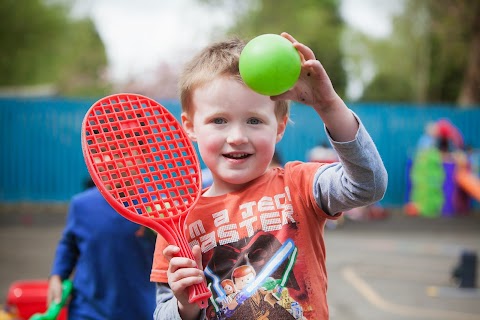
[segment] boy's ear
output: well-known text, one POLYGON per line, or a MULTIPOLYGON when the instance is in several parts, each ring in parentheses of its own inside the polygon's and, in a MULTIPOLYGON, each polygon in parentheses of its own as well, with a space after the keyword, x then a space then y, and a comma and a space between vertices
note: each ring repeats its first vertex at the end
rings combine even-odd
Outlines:
POLYGON ((189 137, 192 141, 196 141, 196 136, 194 130, 193 119, 190 118, 186 112, 182 112, 181 117, 182 125, 184 129, 187 133, 189 137))
POLYGON ((288 121, 288 117, 286 116, 282 119, 283 120, 278 122, 277 131, 276 143, 280 142, 283 137, 283 136, 285 132, 288 121))

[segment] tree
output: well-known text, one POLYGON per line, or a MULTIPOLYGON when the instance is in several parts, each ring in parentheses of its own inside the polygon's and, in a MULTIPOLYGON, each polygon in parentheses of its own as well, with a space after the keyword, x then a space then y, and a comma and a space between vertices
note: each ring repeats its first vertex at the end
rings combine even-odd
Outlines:
POLYGON ((462 83, 458 100, 458 103, 463 106, 477 105, 480 104, 480 4, 477 0, 473 2, 473 7, 469 13, 468 26, 470 27, 471 33, 470 43, 468 45, 469 49, 467 55, 466 71, 464 73, 464 77, 462 83))
POLYGON ((250 39, 261 34, 268 33, 278 34, 284 31, 288 32, 299 41, 309 46, 315 53, 317 59, 321 61, 328 73, 336 90, 340 95, 344 95, 347 81, 346 74, 342 65, 343 57, 341 49, 341 40, 344 24, 339 12, 339 0, 298 0, 294 2, 286 0, 263 0, 233 1, 199 0, 211 5, 224 5, 231 10, 232 16, 237 16, 233 26, 227 33, 231 35, 237 35, 245 39, 250 39))
POLYGON ((0 40, 4 49, 0 51, 0 86, 23 86, 45 84, 54 84, 59 94, 71 95, 88 94, 102 94, 105 90, 105 84, 100 80, 107 61, 104 47, 96 31, 92 21, 88 19, 76 20, 69 15, 70 2, 65 0, 61 1, 33 0, 2 0, 0 4, 0 26, 2 30, 9 30, 0 34, 0 40))
POLYGON ((391 101, 403 96, 407 100, 422 103, 428 102, 457 103, 464 107, 480 103, 480 5, 479 1, 459 0, 426 0, 422 1, 406 0, 404 11, 394 19, 394 29, 390 38, 377 41, 372 40, 368 43, 371 60, 375 61, 376 77, 366 88, 362 100, 376 100, 391 101))
POLYGON ((58 78, 58 85, 59 91, 66 95, 75 96, 94 96, 103 95, 109 92, 110 88, 110 84, 106 81, 106 74, 107 58, 103 43, 91 19, 89 19, 71 21, 71 27, 67 36, 69 43, 64 45, 59 53, 59 59, 62 59, 62 67, 59 71, 58 78))

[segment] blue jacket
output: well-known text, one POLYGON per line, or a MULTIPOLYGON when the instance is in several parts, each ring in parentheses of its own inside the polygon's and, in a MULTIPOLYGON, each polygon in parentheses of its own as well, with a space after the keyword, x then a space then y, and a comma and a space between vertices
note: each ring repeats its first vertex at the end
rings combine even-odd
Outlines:
POLYGON ((149 278, 152 264, 155 241, 155 235, 152 231, 137 224, 133 223, 114 211, 104 199, 98 190, 94 187, 74 196, 70 204, 66 225, 56 251, 51 274, 60 275, 62 279, 68 278, 74 273, 73 282, 74 290, 69 307, 69 319, 98 319, 133 320, 151 319, 155 308, 155 284, 150 282, 149 278))

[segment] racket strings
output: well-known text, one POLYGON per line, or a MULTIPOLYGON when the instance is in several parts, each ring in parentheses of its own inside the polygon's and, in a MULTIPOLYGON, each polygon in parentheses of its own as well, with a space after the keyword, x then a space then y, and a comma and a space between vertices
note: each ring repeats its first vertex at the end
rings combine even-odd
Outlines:
POLYGON ((173 217, 187 211, 195 204, 200 190, 200 172, 194 149, 180 125, 174 117, 153 101, 135 96, 126 95, 121 97, 99 102, 92 108, 87 118, 85 130, 85 137, 92 163, 103 185, 114 198, 134 213, 155 218, 173 217))

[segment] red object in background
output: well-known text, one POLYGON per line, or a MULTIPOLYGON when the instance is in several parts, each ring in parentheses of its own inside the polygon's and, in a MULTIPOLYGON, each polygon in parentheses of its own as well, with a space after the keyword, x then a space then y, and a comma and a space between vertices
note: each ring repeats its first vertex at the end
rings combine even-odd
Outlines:
POLYGON ((409 202, 404 206, 404 210, 407 215, 412 216, 417 216, 419 215, 419 211, 417 206, 413 202, 409 202))
POLYGON ((456 148, 463 149, 464 145, 463 137, 459 129, 448 120, 446 119, 441 119, 436 123, 437 131, 437 136, 440 138, 449 139, 454 144, 456 148))
MULTIPOLYGON (((48 280, 20 280, 22 281, 17 281, 11 284, 8 291, 7 296, 6 306, 9 311, 13 313, 21 320, 28 320, 34 313, 42 313, 47 310, 46 299, 47 301, 48 280)), ((67 320, 67 311, 64 307, 56 320, 67 320)))

